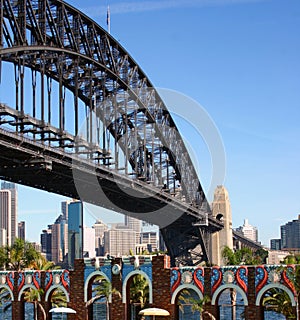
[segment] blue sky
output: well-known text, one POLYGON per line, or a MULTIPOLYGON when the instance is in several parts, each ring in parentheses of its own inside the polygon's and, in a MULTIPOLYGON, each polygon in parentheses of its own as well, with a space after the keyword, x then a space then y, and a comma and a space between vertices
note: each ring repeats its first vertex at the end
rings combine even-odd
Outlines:
MULTIPOLYGON (((69 3, 80 9, 106 29, 106 9, 109 4, 111 15, 111 33, 127 50, 139 64, 155 86, 175 90, 189 96, 203 106, 215 123, 223 140, 226 154, 226 177, 224 183, 230 195, 234 227, 240 226, 247 217, 250 224, 257 226, 259 231, 259 238, 264 244, 269 245, 269 239, 279 237, 279 226, 297 217, 300 212, 299 187, 300 179, 300 150, 299 146, 300 134, 300 4, 299 0, 200 0, 120 1, 70 0, 69 3)), ((60 202, 63 198, 19 186, 19 217, 27 221, 27 235, 29 239, 38 240, 41 228, 54 221, 60 210, 60 202)), ((200 169, 200 179, 207 191, 212 170, 208 155, 196 154, 200 169)), ((178 124, 190 145, 196 146, 199 142, 186 126, 178 124)), ((109 214, 105 213, 102 220, 111 221, 109 214)))

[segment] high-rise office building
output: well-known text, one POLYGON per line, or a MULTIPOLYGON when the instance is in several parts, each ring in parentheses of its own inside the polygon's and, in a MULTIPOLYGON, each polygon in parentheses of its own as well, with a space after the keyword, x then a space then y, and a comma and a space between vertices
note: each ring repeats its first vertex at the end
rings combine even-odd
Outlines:
POLYGON ((96 256, 95 243, 95 229, 91 227, 86 227, 86 225, 83 229, 83 253, 84 257, 87 257, 92 258, 96 256))
POLYGON ((18 202, 17 187, 15 183, 14 183, 3 181, 1 184, 1 189, 4 190, 9 190, 11 194, 11 209, 10 218, 11 222, 10 223, 11 226, 9 232, 7 232, 7 236, 10 237, 10 243, 13 244, 15 240, 18 236, 18 214, 17 216, 18 208, 18 202))
POLYGON ((62 214, 56 219, 55 223, 51 226, 51 231, 52 235, 51 240, 51 250, 52 260, 56 263, 62 262, 65 256, 68 252, 68 225, 65 219, 63 214, 62 214))
POLYGON ((95 232, 95 243, 96 255, 99 256, 103 256, 104 254, 104 232, 107 231, 108 231, 108 226, 101 221, 99 220, 97 220, 92 227, 94 228, 95 232))
POLYGON ((299 249, 300 247, 300 215, 299 215, 297 220, 295 220, 291 221, 280 227, 281 231, 281 243, 282 249, 299 249))
POLYGON ((135 233, 136 231, 136 244, 139 244, 140 242, 140 236, 142 228, 142 221, 138 219, 128 216, 125 215, 125 224, 126 228, 134 231, 135 233))
POLYGON ((0 228, 2 231, 2 237, 0 238, 3 238, 4 233, 6 238, 1 240, 3 241, 4 239, 4 243, 0 244, 3 246, 3 245, 7 245, 11 246, 12 242, 11 241, 12 237, 11 236, 11 191, 9 190, 0 190, 0 228))
POLYGON ((236 230, 238 232, 239 232, 245 237, 253 241, 258 242, 258 232, 257 228, 249 224, 248 219, 245 219, 244 222, 243 226, 238 227, 236 230))
POLYGON ((68 204, 68 213, 69 217, 68 218, 68 262, 70 268, 74 267, 74 259, 83 258, 83 205, 81 201, 73 201, 68 204))
POLYGON ((281 239, 271 239, 270 242, 270 249, 273 250, 281 250, 281 239))
POLYGON ((48 261, 52 261, 52 233, 51 226, 52 225, 48 226, 48 229, 42 231, 42 233, 40 236, 41 247, 41 251, 45 256, 48 261))

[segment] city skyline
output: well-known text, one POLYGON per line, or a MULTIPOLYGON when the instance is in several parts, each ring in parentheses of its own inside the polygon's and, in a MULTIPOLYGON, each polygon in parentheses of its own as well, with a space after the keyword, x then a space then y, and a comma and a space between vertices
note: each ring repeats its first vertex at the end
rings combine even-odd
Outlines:
MULTIPOLYGON (((300 179, 298 166, 300 155, 297 147, 300 134, 298 125, 299 113, 299 81, 300 67, 298 54, 299 50, 299 17, 300 3, 294 0, 286 1, 280 0, 262 1, 213 1, 209 2, 201 1, 155 1, 125 2, 115 1, 110 3, 111 21, 111 33, 130 53, 157 87, 165 87, 182 92, 202 104, 215 122, 224 143, 227 157, 227 173, 224 183, 230 195, 234 228, 242 224, 244 219, 248 217, 250 223, 265 232, 259 234, 260 239, 265 245, 269 245, 269 239, 278 237, 280 232, 279 224, 294 219, 299 214, 298 183, 300 179)), ((59 203, 66 198, 36 191, 30 188, 19 187, 20 206, 19 219, 27 221, 27 229, 42 224, 52 223, 60 212, 59 203)), ((68 2, 80 9, 106 28, 106 2, 101 6, 93 0, 83 2, 73 0, 68 2)), ((209 189, 210 174, 212 170, 209 156, 200 148, 195 151, 201 169, 200 179, 205 191, 209 189)), ((192 146, 199 144, 185 126, 180 127, 181 133, 192 146)), ((104 213, 105 218, 111 220, 110 213, 104 213)), ((26 236, 30 238, 33 231, 28 231, 26 236)), ((0 96, 5 98, 4 86, 0 96)))

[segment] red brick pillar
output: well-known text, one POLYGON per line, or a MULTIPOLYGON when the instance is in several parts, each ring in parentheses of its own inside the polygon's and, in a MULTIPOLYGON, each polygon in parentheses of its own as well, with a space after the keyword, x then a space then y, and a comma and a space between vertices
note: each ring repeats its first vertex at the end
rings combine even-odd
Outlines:
MULTIPOLYGON (((112 295, 112 302, 110 305, 110 319, 117 320, 121 320, 125 319, 125 306, 122 302, 122 277, 121 273, 117 275, 112 274, 112 288, 115 288, 120 294, 121 295, 115 294, 112 295)), ((116 258, 112 261, 112 265, 117 264, 121 266, 122 266, 122 259, 120 258, 116 258)))
MULTIPOLYGON (((205 269, 204 267, 204 296, 208 296, 210 299, 210 301, 209 302, 205 304, 205 310, 212 314, 217 320, 219 316, 218 308, 218 304, 212 305, 211 302, 212 297, 211 282, 211 268, 206 267, 205 269)), ((206 317, 208 316, 204 315, 204 320, 208 318, 206 317)))
MULTIPOLYGON (((171 305, 171 300, 170 277, 170 257, 166 255, 162 255, 158 256, 153 256, 152 261, 152 277, 153 299, 153 306, 159 308, 165 309, 169 311, 171 315, 169 319, 174 319, 174 312, 175 310, 174 305, 171 305)), ((168 319, 166 316, 164 319, 168 319)))
POLYGON ((19 292, 18 287, 18 276, 19 278, 18 272, 14 272, 14 284, 13 291, 14 301, 12 301, 12 319, 17 320, 23 320, 24 318, 24 306, 23 302, 19 301, 18 300, 18 296, 19 292))
POLYGON ((83 259, 75 259, 74 264, 74 270, 70 271, 70 301, 68 305, 72 309, 76 310, 76 314, 68 314, 68 320, 88 320, 88 314, 87 309, 85 305, 84 298, 84 267, 85 267, 83 259))
POLYGON ((261 312, 260 307, 256 307, 256 302, 255 281, 255 276, 256 270, 254 266, 252 267, 248 267, 248 305, 245 309, 245 318, 251 320, 263 320, 263 314, 261 314, 261 312))

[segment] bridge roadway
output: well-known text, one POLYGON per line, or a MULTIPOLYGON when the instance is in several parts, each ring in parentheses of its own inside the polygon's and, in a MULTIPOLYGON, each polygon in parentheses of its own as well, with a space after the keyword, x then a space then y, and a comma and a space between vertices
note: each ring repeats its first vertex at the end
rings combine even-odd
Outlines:
POLYGON ((75 8, 60 0, 0 0, 0 85, 5 96, 0 96, 0 178, 36 188, 78 199, 139 218, 159 226, 171 258, 172 266, 178 263, 192 265, 204 261, 209 261, 209 249, 210 235, 223 228, 223 223, 212 218, 211 211, 191 159, 171 114, 145 74, 124 48, 100 26, 75 8), (5 86, 4 73, 11 73, 11 93, 5 86), (85 120, 83 136, 79 128, 85 120), (9 106, 4 103, 8 96, 9 106), (181 190, 175 190, 179 184, 181 190))
MULTIPOLYGON (((216 232, 222 228, 223 224, 207 215, 207 221, 202 221, 202 226, 195 226, 203 216, 202 208, 190 205, 176 198, 174 194, 160 190, 140 180, 134 180, 128 176, 123 175, 104 166, 99 165, 75 155, 33 140, 23 135, 11 130, 0 128, 0 178, 24 185, 73 198, 132 216, 159 226, 165 238, 166 245, 175 237, 179 239, 180 247, 169 246, 168 250, 174 259, 173 265, 177 257, 181 257, 180 264, 188 257, 182 257, 183 251, 186 255, 188 250, 192 250, 199 245, 199 239, 204 239, 204 229, 209 227, 209 232, 216 232), (187 233, 194 235, 195 241, 191 241, 190 237, 185 237, 187 233)), ((9 113, 13 114, 17 113, 5 105, 0 103, 0 117, 9 113)), ((68 139, 75 143, 75 139, 69 135, 68 139)), ((203 252, 200 251, 199 260, 203 259, 203 252)), ((31 116, 26 116, 27 121, 32 121, 31 116)), ((200 243, 204 248, 209 244, 200 243)), ((188 260, 190 264, 196 263, 188 260)), ((53 127, 53 131, 58 130, 53 127)))

